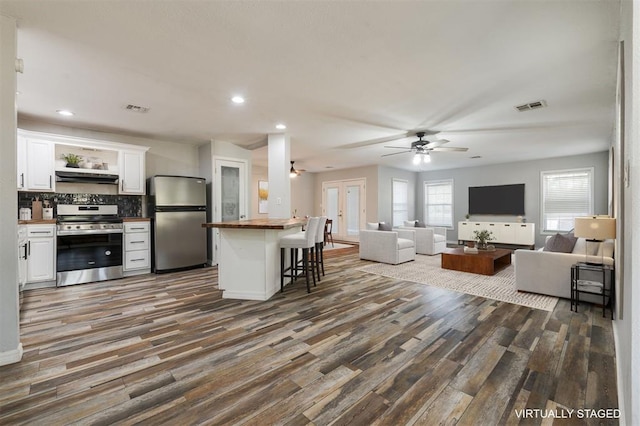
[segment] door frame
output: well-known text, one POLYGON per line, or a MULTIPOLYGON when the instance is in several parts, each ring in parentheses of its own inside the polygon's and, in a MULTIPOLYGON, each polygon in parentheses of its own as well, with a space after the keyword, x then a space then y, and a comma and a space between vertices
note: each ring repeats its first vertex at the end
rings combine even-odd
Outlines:
MULTIPOLYGON (((244 188, 240 188, 241 192, 240 197, 240 218, 247 218, 250 210, 250 190, 249 167, 249 161, 245 159, 239 158, 219 156, 212 156, 213 168, 213 181, 211 187, 211 198, 212 210, 211 215, 214 222, 221 222, 220 200, 221 190, 221 183, 219 171, 221 166, 229 165, 223 163, 239 163, 241 179, 244 179, 244 188), (244 194, 241 193, 244 189, 244 194)), ((210 228, 212 233, 211 238, 211 243, 212 265, 217 265, 218 261, 218 249, 220 246, 220 233, 218 228, 210 228)))
MULTIPOLYGON (((330 186, 339 186, 339 196, 338 205, 339 211, 345 211, 346 197, 346 187, 350 185, 357 184, 361 186, 359 205, 360 209, 359 222, 359 230, 365 228, 366 220, 366 178, 362 177, 363 178, 357 178, 332 181, 326 181, 322 182, 322 191, 321 210, 323 216, 327 216, 326 205, 326 189, 330 186)), ((342 215, 339 219, 338 228, 340 230, 341 234, 337 234, 337 238, 341 240, 359 242, 359 234, 355 236, 350 236, 346 234, 342 234, 342 230, 347 230, 347 219, 346 215, 342 215)))

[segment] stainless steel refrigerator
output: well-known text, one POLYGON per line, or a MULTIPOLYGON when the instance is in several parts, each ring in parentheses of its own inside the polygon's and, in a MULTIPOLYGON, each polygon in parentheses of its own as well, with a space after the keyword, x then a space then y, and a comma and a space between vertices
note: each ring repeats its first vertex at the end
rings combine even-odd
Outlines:
POLYGON ((149 178, 148 182, 149 206, 148 211, 152 218, 153 229, 152 234, 153 268, 156 273, 173 271, 205 266, 207 262, 207 242, 206 229, 201 226, 206 220, 206 182, 205 178, 159 175, 149 178))

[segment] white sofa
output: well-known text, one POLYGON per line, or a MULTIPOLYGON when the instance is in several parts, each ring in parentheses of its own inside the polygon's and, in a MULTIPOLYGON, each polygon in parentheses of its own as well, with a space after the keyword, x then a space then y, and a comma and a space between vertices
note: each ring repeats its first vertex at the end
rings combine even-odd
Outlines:
POLYGON ((383 263, 394 264, 415 260, 415 232, 412 230, 401 230, 385 231, 366 229, 359 232, 359 255, 360 259, 370 260, 383 263))
MULTIPOLYGON (((574 247, 572 253, 564 253, 545 251, 541 249, 536 251, 523 249, 515 250, 515 273, 517 290, 548 295, 570 299, 571 291, 571 266, 576 263, 586 261, 586 242, 584 238, 579 238, 574 247)), ((590 253, 602 258, 604 264, 613 265, 613 258, 614 240, 607 240, 598 245, 598 253, 590 253)), ((611 283, 606 282, 608 289, 611 283)))
POLYGON ((416 246, 416 253, 418 254, 433 255, 441 253, 446 249, 446 228, 442 227, 414 227, 413 225, 407 226, 407 222, 405 225, 393 229, 415 230, 416 246))

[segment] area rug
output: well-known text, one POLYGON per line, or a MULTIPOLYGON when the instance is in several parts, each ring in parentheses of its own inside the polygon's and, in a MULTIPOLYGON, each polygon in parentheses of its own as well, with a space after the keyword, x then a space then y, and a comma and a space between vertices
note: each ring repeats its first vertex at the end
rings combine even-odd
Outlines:
POLYGON ((552 311, 558 301, 556 297, 540 295, 531 293, 519 292, 515 289, 515 279, 514 266, 511 265, 492 276, 488 276, 444 269, 440 267, 441 262, 440 255, 432 256, 416 255, 416 260, 397 265, 391 265, 379 263, 364 266, 356 269, 365 272, 401 280, 405 280, 473 295, 548 311, 552 311))

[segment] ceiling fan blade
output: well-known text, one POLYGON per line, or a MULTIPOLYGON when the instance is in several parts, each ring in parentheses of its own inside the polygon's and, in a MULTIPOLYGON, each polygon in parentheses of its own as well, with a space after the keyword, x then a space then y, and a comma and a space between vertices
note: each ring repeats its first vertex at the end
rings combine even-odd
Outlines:
POLYGON ((409 147, 403 146, 405 147, 393 146, 384 146, 384 148, 402 149, 409 149, 409 147))
POLYGON ((381 157, 391 156, 394 155, 407 153, 411 152, 411 150, 407 150, 407 151, 398 152, 387 154, 382 155, 381 157))
POLYGON ((423 146, 423 148, 428 149, 430 149, 438 147, 444 144, 449 142, 448 140, 440 139, 438 140, 436 140, 428 142, 423 146))
POLYGON ((351 149, 364 147, 372 145, 376 145, 382 143, 390 142, 403 139, 408 136, 407 132, 403 133, 392 136, 378 138, 364 141, 347 144, 335 147, 341 149, 351 149))
POLYGON ((468 151, 468 148, 456 147, 436 147, 431 149, 429 149, 433 151, 448 152, 455 152, 453 151, 460 152, 464 152, 468 151))

